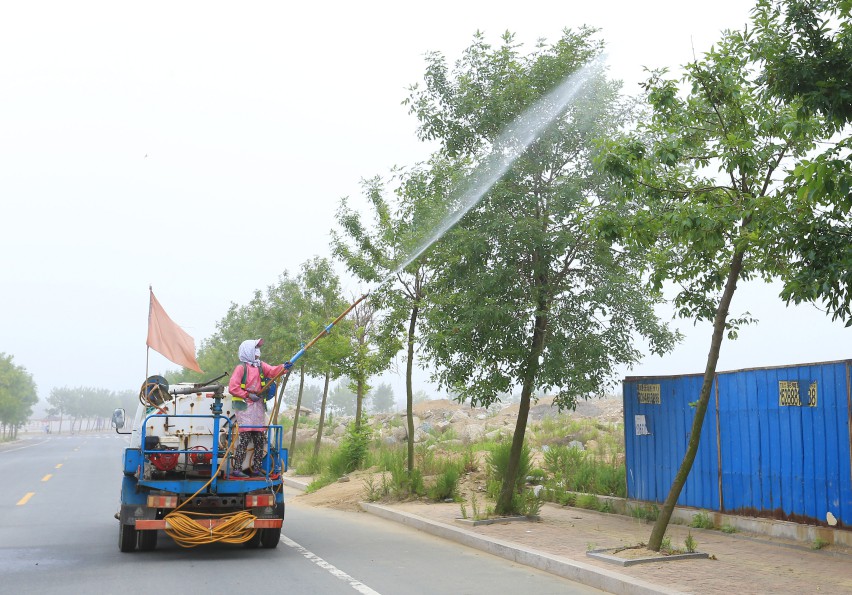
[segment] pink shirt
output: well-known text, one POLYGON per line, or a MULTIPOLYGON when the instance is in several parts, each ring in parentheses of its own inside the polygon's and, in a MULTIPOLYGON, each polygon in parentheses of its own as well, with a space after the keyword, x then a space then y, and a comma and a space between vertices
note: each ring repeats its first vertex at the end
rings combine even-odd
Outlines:
MULTIPOLYGON (((241 431, 254 431, 259 432, 264 431, 267 423, 267 417, 264 408, 264 398, 253 393, 261 391, 259 371, 256 367, 247 364, 246 389, 241 388, 244 370, 243 363, 237 365, 229 381, 229 391, 233 396, 244 398, 247 406, 246 411, 236 411, 236 418, 241 431), (265 426, 250 428, 246 426, 265 426)), ((284 365, 274 366, 261 362, 264 375, 267 379, 277 376, 284 371, 284 365)))

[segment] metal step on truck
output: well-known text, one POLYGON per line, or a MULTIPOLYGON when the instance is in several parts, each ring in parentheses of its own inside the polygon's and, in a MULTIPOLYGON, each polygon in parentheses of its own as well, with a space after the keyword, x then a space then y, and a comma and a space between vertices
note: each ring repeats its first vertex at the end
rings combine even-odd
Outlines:
MULTIPOLYGON (((200 384, 169 385, 160 375, 147 378, 140 392, 139 403, 130 431, 122 432, 127 422, 124 409, 114 411, 113 422, 117 432, 130 435, 130 445, 124 450, 119 519, 119 548, 121 552, 148 551, 156 548, 159 532, 163 531, 184 548, 215 542, 240 543, 249 548, 274 548, 279 544, 285 509, 282 476, 288 466, 288 450, 282 447, 283 431, 281 425, 270 425, 259 428, 267 433, 267 451, 263 458, 263 467, 261 476, 242 478, 231 477, 233 455, 238 439, 234 413, 235 407, 226 386, 217 383, 222 377, 200 384)), ((244 461, 251 462, 252 456, 250 449, 244 461)))

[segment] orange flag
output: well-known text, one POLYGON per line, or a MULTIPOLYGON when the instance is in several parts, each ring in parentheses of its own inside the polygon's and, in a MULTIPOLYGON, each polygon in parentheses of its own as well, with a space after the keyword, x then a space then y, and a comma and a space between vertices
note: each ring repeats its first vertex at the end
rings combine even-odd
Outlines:
POLYGON ((201 373, 202 371, 195 357, 195 347, 193 338, 169 318, 151 290, 150 294, 149 323, 147 345, 174 363, 195 371, 201 373))

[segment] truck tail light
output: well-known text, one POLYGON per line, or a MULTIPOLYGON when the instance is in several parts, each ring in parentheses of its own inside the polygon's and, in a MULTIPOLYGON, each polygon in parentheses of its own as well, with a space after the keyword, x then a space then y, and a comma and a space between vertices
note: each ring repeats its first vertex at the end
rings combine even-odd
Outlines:
POLYGON ((147 498, 147 506, 150 508, 175 508, 178 504, 178 500, 176 495, 162 496, 149 495, 147 498))
POLYGON ((275 503, 273 494, 260 494, 256 495, 247 495, 245 499, 245 505, 247 508, 260 507, 269 507, 274 506, 275 503))

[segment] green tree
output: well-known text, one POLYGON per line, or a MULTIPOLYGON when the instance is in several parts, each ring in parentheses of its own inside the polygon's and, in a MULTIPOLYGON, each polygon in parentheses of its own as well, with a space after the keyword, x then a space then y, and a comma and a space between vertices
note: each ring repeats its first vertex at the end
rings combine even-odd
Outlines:
POLYGON ((786 255, 789 265, 782 270, 783 287, 782 296, 789 302, 811 302, 825 306, 834 319, 846 320, 846 326, 852 325, 850 286, 852 282, 852 225, 849 220, 852 207, 852 161, 848 158, 852 147, 849 125, 852 120, 852 79, 849 66, 852 62, 852 23, 849 0, 759 0, 754 12, 754 28, 757 39, 751 48, 752 58, 763 65, 762 80, 772 95, 799 105, 798 117, 804 124, 815 113, 826 119, 826 135, 820 151, 797 164, 785 181, 789 199, 795 205, 790 210, 784 233, 779 235, 776 250, 786 255))
POLYGON ((375 374, 388 368, 392 357, 404 344, 406 349, 406 405, 408 430, 407 453, 407 468, 409 475, 414 469, 413 372, 417 339, 417 322, 431 274, 430 257, 418 254, 420 246, 428 241, 428 234, 433 233, 443 200, 453 176, 451 170, 445 169, 438 159, 428 164, 415 167, 411 171, 395 170, 389 182, 377 177, 363 182, 364 193, 371 207, 374 219, 371 226, 365 224, 360 213, 350 208, 346 199, 342 200, 337 215, 337 222, 342 231, 332 230, 332 247, 334 253, 358 279, 371 283, 378 283, 371 296, 372 306, 386 313, 375 329, 376 361, 372 369, 375 374))
POLYGON ((37 389, 32 377, 24 368, 13 363, 14 356, 0 353, 0 425, 2 425, 2 437, 16 438, 19 427, 26 422, 32 413, 32 407, 38 402, 37 389))
POLYGON ((317 433, 313 456, 318 456, 325 418, 328 393, 331 381, 340 377, 345 371, 345 362, 352 357, 352 345, 350 341, 352 334, 352 321, 345 319, 340 321, 332 332, 325 337, 323 329, 349 306, 342 297, 339 278, 333 270, 329 260, 322 258, 315 258, 303 264, 300 277, 305 299, 304 304, 308 313, 311 334, 316 337, 323 335, 322 339, 317 341, 305 357, 308 367, 324 379, 324 386, 317 433))
MULTIPOLYGON (((509 32, 498 47, 491 47, 479 33, 451 73, 440 54, 429 54, 425 89, 414 89, 410 104, 421 123, 420 136, 441 142, 441 150, 460 164, 487 165, 492 156, 514 151, 518 156, 511 167, 430 253, 436 272, 423 313, 426 327, 425 345, 433 361, 441 363, 434 376, 448 390, 475 405, 490 405, 519 386, 521 397, 508 465, 496 506, 498 514, 509 514, 518 509, 516 485, 533 391, 558 391, 554 402, 560 407, 574 407, 577 399, 603 393, 621 365, 638 362, 642 354, 633 345, 634 337, 645 337, 656 353, 672 348, 675 337, 653 314, 656 295, 641 288, 642 259, 590 233, 598 213, 614 207, 610 188, 592 166, 593 139, 613 133, 630 116, 630 107, 618 98, 619 84, 594 71, 572 102, 554 107, 560 113, 529 145, 519 126, 513 126, 552 101, 549 93, 597 57, 604 47, 593 29, 567 30, 554 45, 541 44, 524 56, 509 32)), ((475 168, 471 175, 474 185, 480 177, 475 168)))
MULTIPOLYGON (((267 288, 265 324, 261 328, 261 336, 268 338, 264 346, 263 359, 274 364, 287 361, 300 349, 303 323, 301 314, 306 304, 299 279, 291 279, 286 272, 279 279, 278 284, 267 288)), ((271 409, 269 421, 271 423, 278 418, 282 399, 291 373, 287 373, 279 382, 278 393, 271 409)))
POLYGON ((421 403, 425 402, 429 400, 429 394, 421 389, 414 392, 413 397, 413 404, 421 403))
POLYGON ((354 416, 356 413, 357 394, 352 390, 353 383, 348 377, 343 377, 331 390, 329 394, 328 403, 329 409, 337 415, 354 416))
POLYGON ((651 112, 634 132, 609 146, 604 162, 609 171, 619 176, 633 216, 610 227, 614 220, 601 224, 605 236, 622 224, 617 241, 651 248, 651 288, 660 289, 667 280, 680 289, 675 298, 678 315, 700 321, 712 321, 713 329, 704 375, 685 454, 649 539, 649 548, 658 551, 675 505, 694 462, 724 334, 735 339, 738 326, 750 320, 750 316, 730 317, 732 300, 739 281, 759 277, 768 279, 784 268, 783 256, 771 247, 777 243, 780 226, 789 213, 781 180, 784 164, 811 149, 824 130, 815 120, 797 120, 798 105, 774 101, 761 83, 755 63, 750 59, 751 51, 760 41, 752 32, 725 32, 720 42, 700 59, 685 65, 684 88, 661 71, 653 73, 645 88, 651 112))
POLYGON ((375 413, 388 413, 393 411, 395 407, 395 398, 391 385, 386 383, 381 383, 373 390, 371 398, 371 410, 375 413))

